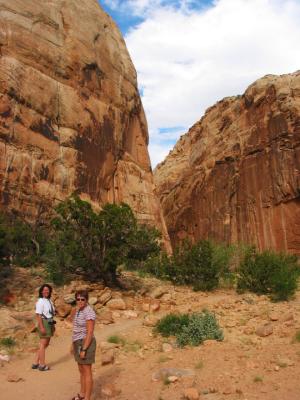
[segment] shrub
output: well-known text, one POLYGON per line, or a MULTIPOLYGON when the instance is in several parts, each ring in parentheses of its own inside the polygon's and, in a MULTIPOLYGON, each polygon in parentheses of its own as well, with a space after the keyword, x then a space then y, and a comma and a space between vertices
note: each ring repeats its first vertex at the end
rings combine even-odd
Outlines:
POLYGON ((194 290, 199 290, 208 291, 218 287, 219 281, 219 277, 221 270, 220 266, 217 261, 217 259, 214 260, 213 249, 212 243, 208 241, 201 241, 194 245, 193 245, 188 255, 187 260, 189 283, 192 283, 194 290))
POLYGON ((107 342, 117 344, 123 345, 122 346, 126 344, 126 340, 123 338, 117 335, 113 335, 109 337, 108 336, 107 342))
POLYGON ((81 200, 78 196, 74 195, 56 207, 57 216, 52 221, 52 237, 48 244, 45 261, 50 278, 57 283, 62 283, 70 278, 75 273, 93 280, 103 279, 107 283, 117 283, 117 268, 121 265, 130 265, 139 261, 143 261, 151 254, 159 251, 159 233, 156 229, 138 225, 135 217, 130 207, 126 204, 106 204, 100 212, 96 213, 88 202, 81 200))
POLYGON ((237 289, 239 291, 249 290, 259 294, 268 294, 274 301, 287 300, 295 293, 297 287, 297 279, 299 275, 299 269, 297 265, 297 260, 295 256, 285 254, 281 253, 277 254, 271 251, 266 251, 259 253, 253 248, 248 250, 246 255, 238 270, 237 289))
POLYGON ((219 286, 219 282, 222 277, 223 282, 228 282, 232 285, 233 279, 233 275, 230 269, 231 259, 234 253, 234 247, 213 243, 212 241, 202 240, 194 244, 187 240, 174 250, 173 256, 169 256, 165 253, 149 258, 143 267, 144 271, 152 274, 158 278, 163 279, 168 279, 179 285, 185 284, 189 285, 193 285, 194 290, 201 290, 206 291, 211 290, 219 286))
POLYGON ((162 318, 158 323, 155 328, 155 331, 159 332, 162 336, 166 337, 171 336, 176 336, 177 333, 182 330, 183 327, 188 325, 189 323, 189 315, 187 314, 177 314, 171 313, 162 318))
POLYGON ((16 345, 16 341, 11 337, 4 337, 6 338, 1 338, 0 341, 0 345, 7 347, 12 347, 16 345))
POLYGON ((168 256, 166 252, 165 253, 164 251, 157 255, 151 255, 145 262, 142 267, 143 272, 151 274, 160 279, 171 279, 172 275, 171 257, 168 256))
POLYGON ((36 226, 32 226, 16 216, 12 214, 2 214, 0 217, 0 266, 17 265, 27 267, 37 263, 41 259, 40 257, 44 249, 44 244, 46 241, 46 235, 40 227, 36 226))
POLYGON ((154 330, 165 336, 175 336, 180 347, 187 345, 197 346, 207 339, 223 340, 223 334, 214 315, 206 310, 200 313, 186 314, 170 314, 161 319, 156 326, 154 330))
POLYGON ((181 332, 177 333, 176 337, 179 346, 182 347, 186 345, 198 346, 200 344, 205 340, 211 339, 220 341, 224 339, 223 333, 219 326, 214 314, 207 311, 203 311, 202 313, 195 313, 190 316, 189 324, 186 326, 184 326, 181 332))

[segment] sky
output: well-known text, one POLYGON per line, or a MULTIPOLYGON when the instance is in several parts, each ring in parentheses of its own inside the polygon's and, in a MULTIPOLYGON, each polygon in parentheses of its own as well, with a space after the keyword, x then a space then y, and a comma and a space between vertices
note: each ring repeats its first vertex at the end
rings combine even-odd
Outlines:
POLYGON ((281 74, 294 72, 300 69, 300 0, 99 0, 100 4, 113 18, 122 32, 138 75, 138 84, 148 123, 150 140, 149 151, 153 168, 166 157, 180 136, 202 117, 206 109, 225 97, 242 94, 251 83, 267 74, 281 74))

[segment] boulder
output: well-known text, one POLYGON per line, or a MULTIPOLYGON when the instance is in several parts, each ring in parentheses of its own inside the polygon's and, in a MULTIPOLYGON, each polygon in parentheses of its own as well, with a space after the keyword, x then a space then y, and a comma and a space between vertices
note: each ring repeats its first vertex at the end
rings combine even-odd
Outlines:
POLYGON ((111 349, 102 354, 101 357, 101 361, 102 365, 104 365, 113 364, 115 359, 115 353, 114 349, 111 349))
POLYGON ((72 294, 68 294, 64 295, 63 299, 66 304, 71 304, 71 305, 76 303, 75 294, 76 293, 70 293, 72 294))
POLYGON ((97 321, 99 321, 101 323, 106 325, 114 323, 114 318, 113 320, 112 312, 104 308, 105 309, 101 308, 103 309, 97 310, 98 317, 97 315, 97 321))
POLYGON ((188 388, 184 390, 183 394, 183 398, 187 400, 198 400, 200 396, 198 390, 195 388, 188 388))
POLYGON ((134 319, 138 317, 138 313, 136 311, 130 310, 126 310, 123 312, 123 316, 126 318, 130 319, 134 319))
POLYGON ((98 298, 96 297, 89 297, 89 304, 93 306, 97 304, 98 300, 98 298))
POLYGON ((152 327, 157 326, 155 325, 159 322, 159 318, 152 315, 146 315, 143 321, 143 325, 145 326, 152 327))
POLYGON ((265 337, 271 335, 273 332, 273 326, 269 323, 262 325, 257 328, 256 331, 256 335, 261 337, 265 337))
POLYGON ((166 288, 159 286, 157 287, 151 292, 150 296, 155 299, 157 299, 161 297, 169 291, 166 288))
POLYGON ((154 381, 163 380, 169 377, 170 376, 175 376, 179 378, 182 377, 190 377, 195 375, 195 373, 194 371, 190 369, 170 368, 162 368, 154 373, 153 372, 152 379, 154 381))
POLYGON ((111 293, 110 289, 106 288, 100 293, 98 300, 99 303, 103 305, 105 305, 112 297, 112 291, 111 293))
POLYGON ((108 301, 106 305, 109 309, 114 310, 124 310, 126 309, 126 305, 123 299, 119 298, 115 298, 108 301))
POLYGON ((155 312, 159 311, 160 307, 160 301, 158 300, 153 300, 150 305, 150 312, 155 312))
POLYGON ((163 343, 162 346, 162 351, 165 352, 169 352, 173 351, 173 346, 171 344, 167 343, 163 343))

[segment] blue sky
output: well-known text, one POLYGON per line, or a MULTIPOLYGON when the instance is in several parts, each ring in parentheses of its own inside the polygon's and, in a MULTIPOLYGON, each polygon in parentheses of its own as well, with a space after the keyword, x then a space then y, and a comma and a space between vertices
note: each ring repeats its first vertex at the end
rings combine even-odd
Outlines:
POLYGON ((280 74, 293 72, 300 68, 300 54, 298 50, 300 41, 300 0, 99 0, 100 4, 114 19, 122 32, 138 75, 138 84, 148 122, 150 139, 149 150, 152 166, 163 160, 180 136, 188 130, 204 113, 206 109, 224 97, 243 93, 247 87, 257 79, 267 74, 280 74))
MULTIPOLYGON (((128 1, 121 0, 117 1, 113 0, 98 0, 100 4, 103 8, 114 20, 118 25, 120 29, 124 36, 128 33, 128 31, 141 23, 147 19, 147 13, 135 13, 134 1, 132 2, 132 6, 128 6, 128 1), (122 7, 122 3, 124 4, 122 7)), ((170 7, 176 10, 180 9, 182 7, 183 3, 187 3, 187 11, 192 12, 201 10, 212 5, 213 0, 194 0, 186 2, 179 0, 163 0, 159 2, 159 7, 170 7)))

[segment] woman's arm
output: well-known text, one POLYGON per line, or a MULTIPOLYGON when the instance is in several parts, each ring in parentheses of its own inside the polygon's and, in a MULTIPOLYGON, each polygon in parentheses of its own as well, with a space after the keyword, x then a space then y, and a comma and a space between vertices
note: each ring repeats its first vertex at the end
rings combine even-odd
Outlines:
POLYGON ((80 352, 80 358, 85 358, 86 351, 89 346, 91 343, 93 336, 94 332, 95 320, 87 320, 86 323, 87 330, 87 334, 83 342, 81 354, 80 352))
POLYGON ((43 324, 42 318, 40 314, 36 314, 38 325, 39 328, 41 333, 44 334, 46 334, 46 330, 43 324))

